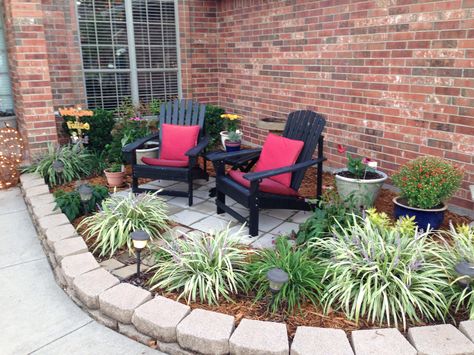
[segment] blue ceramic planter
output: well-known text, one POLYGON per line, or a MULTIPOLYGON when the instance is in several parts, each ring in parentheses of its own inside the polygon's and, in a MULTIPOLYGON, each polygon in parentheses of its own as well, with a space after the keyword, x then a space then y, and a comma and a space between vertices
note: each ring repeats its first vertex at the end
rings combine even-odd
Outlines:
POLYGON ((241 148, 241 143, 239 142, 234 142, 226 141, 225 144, 226 152, 228 152, 239 151, 241 148))
POLYGON ((422 230, 427 230, 429 224, 430 229, 437 229, 442 223, 444 218, 444 214, 447 208, 447 205, 443 205, 443 207, 436 209, 424 209, 416 208, 405 205, 399 201, 399 197, 393 198, 394 208, 394 215, 396 219, 404 216, 415 217, 415 222, 417 223, 418 227, 424 229, 422 230))

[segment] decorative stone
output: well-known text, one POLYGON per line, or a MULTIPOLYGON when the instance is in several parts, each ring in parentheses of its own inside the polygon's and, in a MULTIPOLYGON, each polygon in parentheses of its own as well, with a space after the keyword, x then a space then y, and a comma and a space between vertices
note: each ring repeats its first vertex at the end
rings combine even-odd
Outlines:
POLYGON ((104 261, 100 263, 101 266, 107 270, 110 271, 120 268, 124 266, 125 265, 115 259, 112 258, 104 261))
POLYGON ((154 338, 167 343, 177 342, 176 327, 180 322, 190 311, 190 307, 188 306, 161 296, 157 296, 156 298, 143 304, 136 309, 132 318, 132 322, 138 330, 154 338))
POLYGON ((382 354, 387 355, 417 355, 417 352, 397 329, 391 328, 385 329, 374 329, 353 331, 351 335, 353 348, 356 355, 378 355, 382 354))
POLYGON ((53 246, 54 251, 56 259, 59 262, 65 257, 69 255, 74 255, 88 252, 88 248, 84 240, 80 237, 76 237, 74 238, 64 239, 56 242, 53 246))
POLYGON ((431 355, 435 354, 444 355, 474 355, 474 344, 456 328, 452 325, 448 324, 440 325, 418 327, 410 328, 408 332, 408 338, 411 343, 418 351, 418 355, 431 355))
POLYGON ((43 217, 38 220, 38 224, 42 232, 45 233, 48 229, 53 228, 54 228, 61 225, 70 224, 69 220, 68 219, 64 214, 60 213, 43 217))
POLYGON ((55 209, 57 204, 53 203, 48 203, 50 204, 43 204, 32 208, 34 217, 38 220, 41 218, 50 215, 57 214, 61 213, 59 209, 55 209))
POLYGON ((127 283, 123 283, 107 290, 99 296, 100 309, 104 314, 125 324, 130 324, 134 310, 139 306, 152 298, 151 293, 145 290, 127 283))
POLYGON ((73 287, 76 295, 89 309, 99 309, 99 295, 106 290, 120 283, 119 280, 108 272, 102 268, 99 268, 76 277, 73 282, 73 287))
POLYGON ((473 342, 474 342, 474 320, 467 320, 469 321, 464 321, 460 323, 459 328, 459 330, 473 342))
POLYGON ((286 324, 282 323, 271 322, 255 320, 243 319, 232 335, 229 342, 230 346, 230 353, 242 355, 246 354, 259 355, 273 354, 274 355, 287 355, 289 351, 289 348, 286 324))
POLYGON ((52 249, 54 248, 54 244, 58 241, 76 237, 78 236, 76 231, 73 226, 69 223, 70 224, 65 224, 57 227, 48 229, 45 233, 45 238, 49 247, 52 249))
POLYGON ((139 332, 133 325, 118 323, 118 331, 123 334, 132 339, 148 346, 150 342, 154 341, 153 340, 152 338, 139 332))
POLYGON ((26 189, 24 190, 25 192, 25 196, 27 199, 31 199, 34 196, 46 194, 48 194, 50 193, 49 189, 47 185, 43 184, 43 185, 34 186, 26 189))
POLYGON ((335 355, 353 355, 353 352, 345 332, 339 329, 321 328, 313 327, 299 326, 296 331, 291 348, 291 355, 324 355, 328 354, 335 355))
POLYGON ((99 265, 93 256, 90 252, 81 254, 68 256, 64 257, 61 261, 61 268, 67 284, 70 287, 72 287, 73 280, 78 276, 85 273, 93 270, 99 268, 99 265))
POLYGON ((234 328, 234 317, 227 315, 215 312, 199 309, 195 309, 177 325, 177 334, 178 342, 181 347, 204 354, 215 355, 229 353, 230 349, 229 344, 229 339, 234 328))

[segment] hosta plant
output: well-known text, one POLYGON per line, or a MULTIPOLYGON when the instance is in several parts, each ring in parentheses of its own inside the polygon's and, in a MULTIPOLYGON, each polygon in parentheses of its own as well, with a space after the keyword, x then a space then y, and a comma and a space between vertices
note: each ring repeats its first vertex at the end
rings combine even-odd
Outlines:
POLYGON ((184 297, 188 303, 197 301, 206 302, 210 304, 218 304, 221 299, 231 300, 231 296, 246 288, 247 284, 247 274, 245 270, 247 251, 238 246, 238 241, 228 228, 220 230, 212 230, 207 233, 191 233, 180 238, 165 241, 164 245, 159 250, 154 268, 154 275, 149 281, 153 289, 158 288, 168 291, 180 291, 180 298, 184 297))
POLYGON ((87 149, 83 149, 78 145, 66 145, 57 147, 51 144, 50 144, 46 153, 40 156, 28 167, 23 171, 37 173, 44 178, 46 182, 52 187, 61 183, 69 182, 80 178, 84 176, 88 176, 91 172, 91 160, 93 157, 87 149), (63 172, 56 172, 52 165, 56 161, 60 161, 64 165, 63 172))
POLYGON ((409 321, 415 323, 425 321, 444 320, 448 310, 448 305, 445 295, 449 283, 446 276, 445 267, 438 258, 442 250, 440 243, 430 240, 427 232, 419 233, 412 219, 404 218, 393 225, 385 214, 370 209, 365 219, 355 216, 347 228, 333 228, 333 238, 317 241, 314 246, 330 256, 321 263, 327 267, 323 282, 327 285, 322 301, 326 312, 331 309, 343 311, 348 318, 357 321, 363 317, 374 323, 406 327, 409 321))
POLYGON ((275 249, 267 249, 258 252, 248 266, 250 284, 256 292, 256 299, 258 300, 268 296, 270 292, 269 283, 266 276, 268 271, 273 268, 280 268, 288 274, 289 280, 275 296, 271 305, 271 311, 275 312, 285 305, 289 313, 294 312, 296 308, 300 308, 305 301, 310 301, 315 304, 318 304, 323 288, 321 281, 324 273, 324 269, 315 259, 312 254, 312 250, 308 247, 300 248, 293 246, 288 239, 284 237, 280 237, 276 241, 275 249))
POLYGON ((100 250, 100 256, 109 255, 111 258, 115 252, 119 249, 126 246, 130 252, 133 252, 132 242, 130 236, 131 232, 138 230, 144 230, 149 234, 151 239, 162 237, 162 233, 168 229, 168 219, 165 201, 156 195, 156 193, 145 193, 136 195, 131 192, 126 196, 116 194, 103 201, 100 210, 96 213, 83 219, 77 228, 84 228, 84 233, 88 239, 94 238, 94 252, 100 250))

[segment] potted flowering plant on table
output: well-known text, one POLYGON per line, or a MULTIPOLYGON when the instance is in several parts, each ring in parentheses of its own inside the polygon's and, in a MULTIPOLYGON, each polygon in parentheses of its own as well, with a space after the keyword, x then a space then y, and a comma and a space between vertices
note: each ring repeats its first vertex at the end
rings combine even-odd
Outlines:
POLYGON ((239 141, 240 139, 241 141, 243 133, 238 129, 238 124, 241 117, 239 115, 235 114, 223 114, 220 116, 224 121, 224 126, 226 130, 220 132, 221 140, 222 145, 225 150, 226 146, 225 142, 229 139, 229 135, 231 132, 235 132, 239 137, 239 141))
POLYGON ((234 131, 230 131, 228 135, 228 137, 225 141, 225 147, 227 152, 238 151, 240 150, 241 146, 241 135, 234 131))
MULTIPOLYGON (((361 206, 365 208, 373 205, 381 187, 388 176, 384 173, 376 169, 378 163, 368 158, 354 158, 347 152, 347 167, 335 171, 335 177, 337 192, 344 201, 350 200, 354 206, 361 206)), ((342 145, 338 145, 338 152, 342 154, 347 151, 342 145)))
POLYGON ((452 197, 461 184, 463 173, 461 170, 443 159, 434 157, 421 157, 407 163, 406 165, 402 166, 399 172, 393 176, 393 182, 401 191, 401 195, 393 199, 394 205, 394 214, 396 218, 407 215, 415 217, 415 220, 419 227, 425 229, 429 226, 433 229, 438 228, 443 221, 445 211, 447 208, 445 201, 452 197))

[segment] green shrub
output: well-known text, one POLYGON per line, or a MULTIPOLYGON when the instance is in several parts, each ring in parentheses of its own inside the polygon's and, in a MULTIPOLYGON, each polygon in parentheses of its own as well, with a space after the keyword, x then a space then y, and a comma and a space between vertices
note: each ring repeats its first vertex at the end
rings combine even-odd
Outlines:
POLYGON ((276 311, 286 302, 288 311, 293 312, 296 307, 300 308, 301 304, 307 300, 317 305, 323 289, 321 282, 324 271, 320 264, 313 258, 311 248, 303 248, 293 247, 285 237, 281 237, 276 240, 275 250, 267 249, 258 252, 249 265, 247 269, 249 273, 249 283, 256 292, 256 299, 258 300, 263 298, 270 293, 269 284, 266 276, 268 271, 273 268, 279 268, 285 271, 289 276, 289 280, 275 296, 271 308, 272 313, 276 311))
POLYGON ((220 141, 220 132, 224 130, 224 120, 220 116, 225 113, 224 109, 218 106, 208 104, 206 107, 205 120, 205 130, 210 139, 209 148, 212 149, 218 145, 220 141))
POLYGON ((67 145, 56 147, 49 143, 47 152, 39 157, 28 167, 22 171, 37 173, 45 179, 45 182, 52 186, 72 181, 91 174, 91 162, 93 157, 87 149, 83 149, 78 145, 67 145), (64 164, 64 170, 60 173, 56 172, 53 167, 53 163, 57 160, 60 161, 64 164))
MULTIPOLYGON (((67 192, 63 190, 59 190, 54 192, 54 196, 56 204, 56 208, 59 208, 68 218, 71 221, 84 214, 83 208, 79 193, 77 191, 73 191, 67 192)), ((88 212, 95 210, 97 205, 98 205, 109 195, 107 187, 100 185, 92 185, 93 192, 91 200, 88 203, 86 207, 88 212)))
POLYGON ((362 219, 354 215, 353 220, 347 228, 333 228, 333 238, 315 241, 315 246, 331 257, 321 260, 326 269, 323 282, 327 284, 322 301, 326 311, 331 309, 343 311, 348 318, 358 322, 361 317, 365 317, 372 322, 398 326, 401 322, 406 329, 407 321, 416 322, 444 319, 449 309, 445 295, 448 285, 445 269, 438 258, 442 249, 439 243, 428 239, 428 232, 419 233, 412 219, 405 218, 392 225, 387 216, 370 210, 366 218, 362 219))
POLYGON ((221 299, 231 300, 231 295, 239 292, 247 287, 247 275, 244 269, 247 252, 240 248, 237 241, 227 228, 219 231, 212 230, 208 233, 192 233, 181 238, 168 241, 161 247, 156 259, 156 263, 154 267, 155 273, 149 282, 153 285, 152 289, 159 288, 169 291, 177 291, 181 292, 179 297, 185 297, 188 303, 199 300, 211 304, 218 304, 221 299))
POLYGON ((448 162, 440 158, 434 157, 421 157, 407 163, 406 165, 402 166, 398 173, 392 176, 393 183, 401 190, 401 197, 407 200, 409 206, 426 209, 437 207, 452 196, 460 186, 463 175, 462 171, 448 162))
POLYGON ((151 239, 160 238, 163 232, 167 230, 168 226, 167 221, 166 202, 155 194, 145 193, 136 195, 131 192, 125 196, 116 194, 104 200, 100 210, 96 213, 83 219, 78 228, 84 227, 84 232, 87 238, 96 238, 94 242, 94 252, 100 249, 100 257, 107 254, 111 257, 120 248, 126 246, 130 252, 133 252, 132 242, 130 237, 130 233, 136 230, 144 230, 149 234, 151 239))

